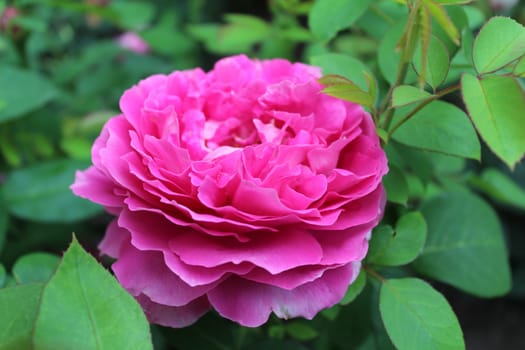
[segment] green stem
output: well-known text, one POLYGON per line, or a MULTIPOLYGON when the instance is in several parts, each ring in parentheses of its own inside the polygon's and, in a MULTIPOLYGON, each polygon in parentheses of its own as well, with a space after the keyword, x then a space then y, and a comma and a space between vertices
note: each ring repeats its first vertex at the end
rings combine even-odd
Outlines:
POLYGON ((372 3, 370 6, 370 10, 376 14, 379 17, 385 20, 389 25, 393 25, 395 22, 396 21, 378 7, 376 4, 372 3))
MULTIPOLYGON (((388 91, 386 96, 380 109, 381 113, 388 109, 387 108, 393 93, 393 91, 397 86, 402 85, 408 71, 409 62, 400 62, 400 63, 395 82, 392 85, 388 91)), ((387 131, 391 123, 393 117, 394 111, 393 109, 389 109, 385 117, 383 124, 383 129, 387 131)))
POLYGON ((367 273, 368 274, 376 279, 382 283, 386 283, 387 281, 386 279, 374 270, 369 267, 370 266, 364 265, 363 264, 363 268, 367 273))
POLYGON ((420 2, 416 0, 412 7, 409 5, 409 14, 405 28, 400 41, 403 45, 395 81, 390 87, 380 109, 380 113, 387 111, 382 127, 385 131, 389 129, 394 113, 392 109, 388 110, 388 106, 394 90, 397 86, 402 85, 407 74, 410 62, 414 53, 417 36, 417 30, 418 26, 417 23, 418 19, 417 15, 420 7, 420 2))
MULTIPOLYGON (((443 96, 453 92, 461 88, 459 83, 448 87, 431 96, 424 100, 397 123, 388 131, 388 140, 396 130, 403 124, 411 118, 418 112, 431 102, 443 96)), ((388 111, 393 113, 394 109, 391 109, 388 111)))

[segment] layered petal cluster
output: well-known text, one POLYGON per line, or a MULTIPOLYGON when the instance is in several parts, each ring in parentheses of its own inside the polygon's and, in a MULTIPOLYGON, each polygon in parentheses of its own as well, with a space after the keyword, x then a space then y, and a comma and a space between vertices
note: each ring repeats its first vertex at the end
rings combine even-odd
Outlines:
POLYGON ((174 327, 190 325, 211 308, 223 316, 246 326, 257 326, 265 323, 272 312, 282 318, 302 316, 311 319, 321 310, 339 302, 357 275, 367 250, 370 233, 381 217, 385 199, 381 178, 387 171, 387 161, 378 139, 372 119, 360 106, 325 95, 317 80, 321 74, 319 68, 280 59, 257 61, 240 55, 220 60, 208 74, 198 69, 151 76, 125 92, 120 101, 121 114, 108 121, 92 148, 93 166, 76 174, 73 193, 103 205, 116 218, 110 225, 100 246, 101 252, 117 259, 112 268, 120 283, 140 302, 151 322, 174 327))

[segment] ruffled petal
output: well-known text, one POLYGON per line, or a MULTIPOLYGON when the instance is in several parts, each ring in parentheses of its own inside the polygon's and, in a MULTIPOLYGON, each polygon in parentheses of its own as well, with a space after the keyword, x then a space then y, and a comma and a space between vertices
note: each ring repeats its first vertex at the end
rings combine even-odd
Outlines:
POLYGON ((142 307, 149 321, 149 322, 169 327, 178 328, 187 327, 194 323, 210 309, 209 301, 204 297, 197 299, 186 305, 179 307, 166 305, 153 302, 146 295, 139 295, 136 298, 139 303, 142 307))
POLYGON ((326 271, 323 276, 311 282, 302 285, 292 290, 287 290, 272 286, 246 280, 240 277, 233 276, 225 281, 208 293, 208 298, 211 304, 222 316, 237 322, 244 326, 255 327, 262 325, 267 321, 272 311, 279 317, 285 319, 296 317, 311 319, 321 310, 332 306, 341 300, 345 293, 349 284, 357 277, 358 271, 354 265, 349 264, 342 267, 326 271))
POLYGON ((275 233, 267 232, 254 236, 249 242, 239 242, 235 239, 226 237, 218 239, 194 232, 182 233, 171 239, 169 245, 170 249, 182 259, 187 264, 211 268, 228 263, 238 264, 248 262, 275 274, 300 266, 309 265, 314 265, 320 262, 322 258, 322 248, 309 232, 289 228, 286 232, 275 233))
POLYGON ((198 286, 190 286, 183 281, 168 268, 164 260, 162 252, 144 251, 139 251, 128 242, 122 247, 119 259, 111 266, 120 283, 133 295, 137 296, 144 293, 152 302, 170 306, 183 306, 202 296, 214 287, 217 281, 213 284, 198 286))

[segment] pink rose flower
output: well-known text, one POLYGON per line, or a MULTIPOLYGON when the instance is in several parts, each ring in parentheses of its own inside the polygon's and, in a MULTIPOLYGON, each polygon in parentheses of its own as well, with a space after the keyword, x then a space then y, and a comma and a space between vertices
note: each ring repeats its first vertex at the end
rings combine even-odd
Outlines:
POLYGON ((125 32, 116 38, 118 45, 123 48, 131 51, 138 54, 147 54, 150 50, 148 43, 143 40, 137 33, 133 32, 125 32))
POLYGON ((386 197, 380 180, 387 171, 387 162, 370 116, 361 106, 325 95, 317 80, 321 74, 319 68, 280 59, 256 61, 241 55, 220 60, 209 73, 198 69, 151 76, 125 92, 120 101, 121 114, 108 121, 92 148, 93 167, 77 173, 72 189, 78 195, 104 205, 116 218, 108 228, 100 247, 101 252, 117 259, 112 268, 119 281, 141 304, 151 322, 174 327, 183 327, 194 322, 212 307, 222 316, 246 326, 258 326, 266 322, 271 312, 282 318, 301 317, 311 319, 321 310, 337 304, 357 276, 366 253, 371 229, 380 221, 386 197))

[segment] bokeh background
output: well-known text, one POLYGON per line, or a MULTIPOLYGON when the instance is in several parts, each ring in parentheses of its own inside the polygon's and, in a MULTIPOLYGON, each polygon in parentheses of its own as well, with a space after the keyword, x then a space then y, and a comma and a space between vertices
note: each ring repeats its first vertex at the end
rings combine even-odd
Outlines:
MULTIPOLYGON (((306 14, 313 2, 297 0, 138 1, 110 0, 32 0, 4 1, 0 2, 0 182, 2 196, 10 208, 0 199, 0 260, 7 270, 18 257, 28 252, 45 251, 59 254, 65 250, 74 232, 85 247, 95 253, 109 219, 98 207, 72 196, 68 189, 74 170, 89 166, 91 145, 106 120, 118 112, 118 101, 123 91, 148 75, 198 67, 210 69, 219 57, 241 53, 260 58, 282 57, 295 61, 311 62, 311 57, 324 53, 342 53, 359 59, 372 68, 378 68, 377 52, 384 30, 381 26, 395 20, 404 9, 393 1, 374 1, 380 11, 362 16, 355 28, 343 31, 329 44, 316 39, 308 29, 306 14)), ((494 300, 478 299, 439 284, 435 284, 447 297, 457 313, 465 335, 468 349, 525 349, 525 191, 525 166, 522 161, 512 173, 485 148, 482 165, 472 162, 467 165, 474 172, 481 172, 483 167, 497 168, 508 175, 518 186, 514 200, 487 198, 496 206, 504 227, 513 271, 513 289, 508 296, 494 300)), ((228 337, 229 323, 209 314, 193 328, 173 332, 157 327, 153 329, 158 348, 171 349, 171 339, 177 339, 177 347, 189 349, 199 343, 208 331, 228 337)), ((525 25, 525 2, 513 0, 482 1, 473 5, 468 20, 481 22, 494 14, 509 15, 525 25)), ((264 333, 275 339, 285 338, 284 330, 274 325, 269 329, 249 330, 255 338, 264 333)), ((297 331, 305 345, 282 343, 283 348, 304 348, 319 335, 303 330, 297 331)), ((345 349, 352 334, 351 328, 340 330, 340 347, 345 349)))

